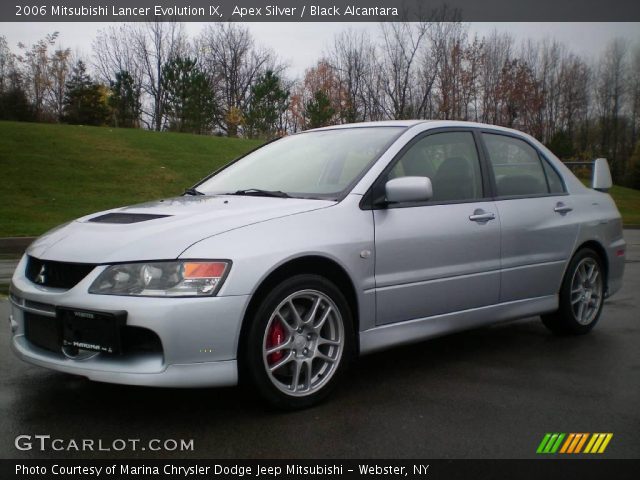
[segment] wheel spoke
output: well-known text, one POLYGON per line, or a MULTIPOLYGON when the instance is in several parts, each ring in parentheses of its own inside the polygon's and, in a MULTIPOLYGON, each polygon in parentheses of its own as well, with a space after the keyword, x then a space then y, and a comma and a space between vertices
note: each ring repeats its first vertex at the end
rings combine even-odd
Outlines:
POLYGON ((294 371, 292 379, 291 388, 294 392, 298 391, 300 376, 302 368, 302 362, 298 361, 296 361, 294 365, 294 371))
POLYGON ((296 329, 287 322, 284 317, 280 312, 276 312, 275 317, 274 315, 274 320, 277 319, 280 321, 283 326, 288 332, 291 335, 296 329))
POLYGON ((266 350, 265 354, 267 355, 267 356, 280 351, 284 349, 288 349, 291 348, 292 342, 292 337, 290 336, 289 338, 282 343, 271 348, 266 350))
POLYGON ((314 357, 320 360, 330 363, 335 363, 335 359, 329 356, 318 350, 316 350, 314 357))
POLYGON ((330 307, 327 307, 322 316, 320 320, 314 327, 315 331, 319 333, 322 328, 323 327, 332 311, 332 307, 328 306, 330 307))
POLYGON ((586 272, 586 268, 585 264, 581 264, 577 271, 577 272, 580 278, 581 283, 582 282, 585 282, 587 279, 586 272))
POLYGON ((319 307, 322 301, 322 298, 318 296, 319 297, 316 297, 311 308, 303 321, 304 324, 308 324, 313 325, 313 320, 315 317, 317 313, 319 307))
POLYGON ((269 367, 270 372, 272 373, 288 363, 293 360, 294 356, 292 352, 289 352, 289 354, 279 361, 269 367))
POLYGON ((293 300, 289 300, 288 304, 291 311, 292 311, 293 317, 295 323, 295 327, 299 327, 300 326, 304 323, 298 311, 293 302, 293 300))
POLYGON ((585 300, 581 301, 578 308, 577 317, 578 321, 582 322, 584 318, 583 319, 585 304, 585 300))
POLYGON ((323 345, 337 346, 340 345, 340 341, 336 340, 327 339, 322 337, 319 337, 317 343, 318 346, 323 345))
POLYGON ((311 389, 312 379, 312 365, 310 360, 306 360, 303 362, 304 368, 305 372, 306 370, 305 379, 306 383, 305 384, 305 390, 311 389))
POLYGON ((596 264, 592 264, 586 274, 588 283, 592 283, 592 277, 597 268, 597 266, 596 264))

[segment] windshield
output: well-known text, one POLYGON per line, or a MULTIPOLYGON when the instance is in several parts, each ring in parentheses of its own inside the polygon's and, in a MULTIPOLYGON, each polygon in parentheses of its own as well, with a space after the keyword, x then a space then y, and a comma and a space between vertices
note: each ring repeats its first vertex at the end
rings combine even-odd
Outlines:
POLYGON ((343 191, 367 169, 369 165, 379 157, 403 129, 399 127, 365 127, 309 132, 285 137, 256 150, 198 185, 197 190, 205 194, 215 194, 253 192, 283 192, 289 196, 326 198, 335 197, 343 191))

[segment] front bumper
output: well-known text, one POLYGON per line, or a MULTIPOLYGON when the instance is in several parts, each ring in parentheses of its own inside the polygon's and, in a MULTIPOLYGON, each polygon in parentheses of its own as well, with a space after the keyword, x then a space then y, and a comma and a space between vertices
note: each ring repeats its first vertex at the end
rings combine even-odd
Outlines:
POLYGON ((87 293, 89 286, 105 267, 98 267, 69 291, 41 287, 31 282, 24 276, 25 262, 24 257, 17 268, 12 280, 10 299, 10 321, 12 333, 12 348, 19 358, 33 364, 103 382, 135 385, 169 387, 197 387, 233 385, 237 383, 237 348, 242 319, 250 296, 209 297, 205 298, 153 298, 95 295, 87 293), (55 320, 55 306, 61 306, 88 310, 127 311, 127 327, 140 327, 151 331, 160 339, 161 349, 154 351, 128 351, 120 355, 97 354, 84 359, 70 358, 63 353, 42 348, 30 342, 25 335, 25 312, 55 320))

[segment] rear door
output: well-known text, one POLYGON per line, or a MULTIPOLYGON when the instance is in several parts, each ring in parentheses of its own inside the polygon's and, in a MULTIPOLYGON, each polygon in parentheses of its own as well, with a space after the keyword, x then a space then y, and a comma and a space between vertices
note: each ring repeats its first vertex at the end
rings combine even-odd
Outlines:
POLYGON ((417 137, 404 149, 378 180, 372 189, 375 229, 375 259, 377 324, 389 324, 479 307, 497 303, 499 297, 500 257, 500 220, 495 204, 489 197, 474 133, 469 130, 427 132, 417 137), (432 180, 434 196, 430 202, 380 205, 375 200, 384 197, 384 184, 390 179, 401 176, 427 176, 432 180))
POLYGON ((560 176, 535 147, 523 138, 494 131, 483 131, 482 138, 489 162, 491 176, 496 195, 496 204, 502 227, 501 245, 502 263, 500 302, 505 302, 554 294, 558 292, 565 265, 573 249, 579 226, 574 220, 572 199, 566 192, 560 176))

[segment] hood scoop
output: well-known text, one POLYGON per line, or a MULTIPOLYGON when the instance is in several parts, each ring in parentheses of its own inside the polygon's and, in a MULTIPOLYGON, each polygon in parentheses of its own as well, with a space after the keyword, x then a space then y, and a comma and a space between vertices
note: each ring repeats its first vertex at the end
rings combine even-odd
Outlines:
POLYGON ((130 224, 142 222, 171 216, 172 215, 152 214, 124 213, 113 212, 115 213, 109 213, 89 219, 89 222, 97 223, 120 224, 130 224))

